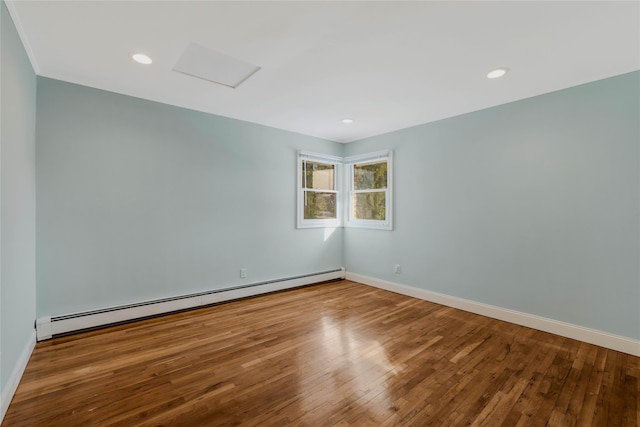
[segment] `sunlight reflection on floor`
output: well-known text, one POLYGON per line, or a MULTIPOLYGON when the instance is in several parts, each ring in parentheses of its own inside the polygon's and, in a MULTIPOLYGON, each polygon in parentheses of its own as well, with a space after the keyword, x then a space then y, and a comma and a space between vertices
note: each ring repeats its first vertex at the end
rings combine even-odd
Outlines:
MULTIPOLYGON (((371 340, 358 335, 357 331, 350 330, 349 326, 341 324, 329 316, 324 316, 319 324, 322 334, 322 343, 319 347, 320 351, 313 355, 313 363, 326 365, 326 377, 321 379, 322 383, 323 395, 337 408, 349 404, 369 404, 382 405, 388 407, 393 405, 394 399, 388 392, 389 381, 403 370, 403 366, 390 360, 383 346, 376 340, 371 340), (345 402, 346 395, 357 399, 351 402, 345 402)), ((312 412, 319 404, 316 394, 315 400, 308 400, 303 397, 300 402, 306 412, 312 412)), ((318 382, 306 384, 310 387, 318 387, 318 382)), ((305 384, 301 384, 301 390, 305 390, 305 384)))

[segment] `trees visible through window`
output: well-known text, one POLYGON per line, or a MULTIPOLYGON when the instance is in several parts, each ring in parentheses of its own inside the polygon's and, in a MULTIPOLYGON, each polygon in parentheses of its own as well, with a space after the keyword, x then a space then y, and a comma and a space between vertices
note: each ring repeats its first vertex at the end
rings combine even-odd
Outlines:
POLYGON ((303 161, 302 168, 302 174, 304 198, 304 219, 337 219, 337 193, 335 185, 336 169, 336 165, 310 161, 303 161))
POLYGON ((299 228, 316 227, 335 227, 340 225, 340 170, 342 163, 340 158, 318 154, 304 152, 299 154, 298 167, 298 214, 297 224, 299 228))
POLYGON ((345 159, 346 168, 348 175, 348 204, 349 210, 347 220, 347 226, 369 228, 392 229, 391 214, 391 151, 385 151, 356 156, 345 159))
POLYGON ((372 163, 360 164, 354 164, 352 168, 353 172, 352 216, 354 219, 369 220, 385 220, 386 216, 387 165, 387 160, 372 163))
POLYGON ((373 228, 391 230, 392 226, 391 218, 392 176, 390 150, 344 158, 313 153, 301 152, 298 158, 298 183, 297 224, 298 228, 318 227, 340 227, 343 212, 346 219, 345 225, 350 227, 373 228), (341 176, 345 176, 345 186, 341 184, 341 176))

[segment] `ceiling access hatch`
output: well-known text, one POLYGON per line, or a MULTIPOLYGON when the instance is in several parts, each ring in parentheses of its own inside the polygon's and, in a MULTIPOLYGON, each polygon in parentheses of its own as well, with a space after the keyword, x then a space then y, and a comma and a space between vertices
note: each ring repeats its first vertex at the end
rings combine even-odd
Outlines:
POLYGON ((191 43, 185 50, 172 70, 191 76, 233 88, 237 87, 258 71, 261 67, 240 60, 219 52, 191 43))

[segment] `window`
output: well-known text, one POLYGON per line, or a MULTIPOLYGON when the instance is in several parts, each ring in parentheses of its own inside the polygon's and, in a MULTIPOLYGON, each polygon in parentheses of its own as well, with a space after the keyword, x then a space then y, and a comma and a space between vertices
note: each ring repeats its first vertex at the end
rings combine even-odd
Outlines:
POLYGON ((341 213, 340 175, 342 163, 342 158, 313 153, 301 152, 298 157, 298 201, 297 224, 298 228, 319 227, 340 227, 341 213))
POLYGON ((365 155, 355 156, 344 159, 347 177, 347 189, 348 197, 347 210, 347 226, 353 227, 387 229, 392 230, 392 182, 391 151, 382 151, 365 155))
POLYGON ((341 226, 343 213, 346 219, 345 226, 353 227, 392 230, 392 151, 381 151, 373 153, 343 158, 308 152, 300 152, 298 157, 297 176, 298 177, 297 228, 310 228, 315 227, 332 228, 341 226), (345 182, 344 190, 341 181, 344 172, 345 182))

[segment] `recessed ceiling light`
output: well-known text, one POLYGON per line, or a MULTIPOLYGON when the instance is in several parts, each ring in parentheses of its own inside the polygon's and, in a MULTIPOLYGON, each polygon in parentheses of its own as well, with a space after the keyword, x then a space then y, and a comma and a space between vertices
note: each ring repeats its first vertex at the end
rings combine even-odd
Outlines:
POLYGON ((132 59, 137 62, 141 64, 147 65, 153 63, 152 59, 148 56, 144 54, 138 53, 132 55, 132 59))
POLYGON ((505 67, 502 67, 491 70, 487 75, 487 79, 488 78, 492 79, 501 77, 505 75, 509 70, 509 69, 505 67))
POLYGON ((343 120, 342 118, 342 123, 347 124, 351 124, 355 121, 353 119, 349 118, 344 118, 343 120))

